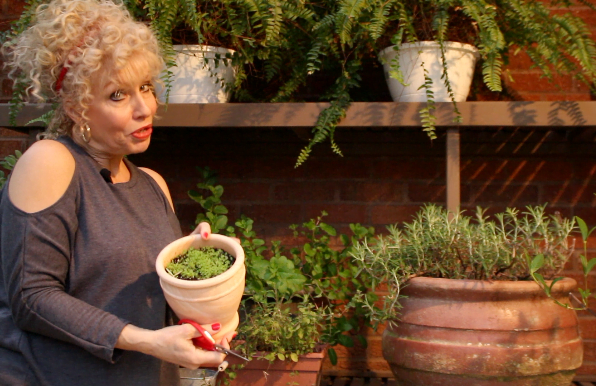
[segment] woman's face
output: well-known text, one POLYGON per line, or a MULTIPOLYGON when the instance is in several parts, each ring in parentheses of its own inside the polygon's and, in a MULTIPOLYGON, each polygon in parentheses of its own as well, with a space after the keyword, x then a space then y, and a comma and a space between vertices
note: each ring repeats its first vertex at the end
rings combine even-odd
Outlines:
POLYGON ((103 76, 99 76, 92 89, 93 99, 87 111, 88 124, 91 130, 91 139, 87 146, 94 153, 100 156, 120 156, 143 152, 148 148, 152 132, 153 118, 157 109, 157 103, 154 95, 150 77, 147 64, 143 60, 133 59, 127 67, 117 72, 108 72, 103 76))

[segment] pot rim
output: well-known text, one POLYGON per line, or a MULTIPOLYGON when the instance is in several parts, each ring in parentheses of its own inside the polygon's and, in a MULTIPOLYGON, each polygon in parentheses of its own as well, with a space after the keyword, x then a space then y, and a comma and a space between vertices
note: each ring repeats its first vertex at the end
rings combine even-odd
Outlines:
POLYGON ((227 236, 216 234, 211 234, 208 239, 204 239, 199 235, 189 235, 176 240, 167 245, 159 254, 156 260, 156 271, 160 280, 174 287, 196 289, 210 287, 228 280, 234 276, 238 271, 244 267, 245 254, 243 249, 237 241, 227 236), (189 248, 194 241, 203 241, 204 246, 212 246, 216 248, 220 248, 224 245, 228 247, 233 252, 226 251, 235 257, 235 262, 228 270, 217 276, 208 279, 198 280, 184 280, 173 277, 165 270, 165 266, 175 257, 170 254, 170 249, 179 244, 189 244, 189 248))
POLYGON ((184 51, 188 51, 191 53, 199 53, 210 52, 224 54, 228 53, 233 54, 236 52, 235 50, 219 46, 204 45, 198 44, 177 44, 172 46, 177 53, 186 53, 184 51))
MULTIPOLYGON (((392 45, 380 51, 378 54, 379 57, 383 57, 389 54, 394 51, 394 47, 398 46, 400 47, 399 51, 405 50, 416 49, 437 49, 441 47, 437 41, 419 41, 412 43, 404 43, 397 45, 392 45)), ((451 50, 457 50, 471 53, 477 58, 481 57, 480 56, 478 48, 471 44, 449 41, 445 41, 444 44, 445 47, 451 50)))
MULTIPOLYGON (((517 281, 509 280, 489 280, 457 279, 439 278, 419 276, 409 279, 404 287, 417 290, 422 289, 444 290, 455 291, 459 290, 477 292, 482 292, 505 291, 509 293, 526 293, 535 291, 540 294, 544 292, 534 280, 521 280, 517 281)), ((573 278, 567 277, 563 277, 563 279, 558 281, 553 287, 553 293, 558 292, 570 291, 576 288, 577 282, 573 278)), ((550 284, 553 280, 547 280, 546 283, 550 284)))

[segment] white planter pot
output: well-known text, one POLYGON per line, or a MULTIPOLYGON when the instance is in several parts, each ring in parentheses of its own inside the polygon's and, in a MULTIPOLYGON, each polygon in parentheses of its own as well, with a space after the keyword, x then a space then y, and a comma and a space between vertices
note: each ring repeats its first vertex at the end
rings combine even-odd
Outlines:
MULTIPOLYGON (((235 51, 226 48, 198 45, 174 45, 177 66, 170 69, 173 75, 169 98, 169 103, 224 103, 229 101, 231 94, 224 89, 224 83, 233 84, 236 74, 235 68, 231 66, 231 60, 227 60, 227 66, 222 59, 216 66, 216 54, 225 59, 227 54, 232 55, 235 51), (223 81, 216 82, 217 79, 223 79, 223 81)), ((163 90, 159 93, 161 101, 165 102, 163 90)))
POLYGON ((202 325, 210 325, 214 323, 220 323, 222 328, 213 336, 216 340, 229 332, 236 330, 239 322, 238 310, 245 286, 245 276, 244 251, 238 242, 228 237, 212 233, 207 240, 197 235, 186 236, 167 245, 159 254, 156 261, 156 269, 166 300, 172 309, 180 319, 190 319, 202 325), (208 246, 222 249, 235 257, 235 262, 227 271, 213 278, 202 280, 184 280, 176 278, 167 273, 165 268, 170 261, 184 252, 191 247, 198 248, 208 246))
MULTIPOLYGON (((394 50, 394 46, 388 47, 379 53, 379 58, 383 64, 385 75, 393 100, 397 102, 426 102, 426 92, 425 88, 419 89, 424 83, 424 69, 428 70, 428 74, 433 81, 432 91, 436 102, 451 102, 447 89, 444 85, 444 81, 441 77, 443 69, 439 43, 431 41, 421 41, 421 42, 401 44, 398 52, 394 50), (406 86, 390 76, 391 63, 394 59, 398 60, 406 86)), ((469 92, 476 62, 479 56, 477 49, 471 45, 453 42, 445 42, 447 67, 447 72, 456 102, 462 102, 466 100, 469 92)))

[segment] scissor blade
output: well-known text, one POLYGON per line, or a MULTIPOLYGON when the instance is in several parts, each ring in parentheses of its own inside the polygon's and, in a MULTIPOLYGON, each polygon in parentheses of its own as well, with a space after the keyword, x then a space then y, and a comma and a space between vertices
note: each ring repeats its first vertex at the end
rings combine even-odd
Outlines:
POLYGON ((230 354, 235 356, 246 361, 250 361, 248 359, 235 352, 231 350, 229 350, 220 345, 216 345, 217 349, 222 352, 226 354, 226 355, 230 355, 230 354))

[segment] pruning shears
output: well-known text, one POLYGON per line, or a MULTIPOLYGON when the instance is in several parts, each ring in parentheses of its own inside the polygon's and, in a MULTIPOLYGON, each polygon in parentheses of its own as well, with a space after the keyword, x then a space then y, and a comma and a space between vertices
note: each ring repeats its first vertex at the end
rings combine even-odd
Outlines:
POLYGON ((192 339, 195 346, 203 349, 209 351, 215 351, 223 353, 227 355, 233 355, 248 362, 248 359, 235 352, 215 343, 215 341, 209 332, 197 323, 189 319, 181 319, 178 324, 190 324, 198 330, 201 336, 192 339))

